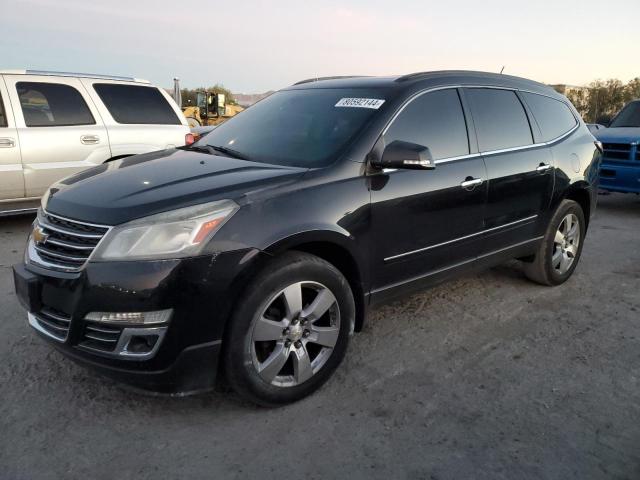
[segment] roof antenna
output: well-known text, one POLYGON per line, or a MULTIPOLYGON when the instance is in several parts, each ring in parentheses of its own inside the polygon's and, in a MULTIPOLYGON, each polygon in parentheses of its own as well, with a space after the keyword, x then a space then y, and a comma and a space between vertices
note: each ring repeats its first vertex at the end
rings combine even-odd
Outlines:
POLYGON ((505 66, 502 66, 501 71, 500 69, 500 74, 502 74, 504 70, 505 66))

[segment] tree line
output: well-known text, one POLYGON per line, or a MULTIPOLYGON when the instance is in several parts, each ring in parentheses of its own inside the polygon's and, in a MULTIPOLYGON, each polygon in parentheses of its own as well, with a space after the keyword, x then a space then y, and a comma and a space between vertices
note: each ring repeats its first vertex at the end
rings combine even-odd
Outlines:
POLYGON ((640 99, 640 76, 625 84, 618 79, 598 80, 590 83, 587 87, 581 88, 576 88, 564 86, 555 86, 556 90, 566 95, 576 108, 587 123, 596 123, 607 124, 621 109, 625 104, 632 100, 640 99))
MULTIPOLYGON (((572 87, 564 85, 557 85, 553 87, 566 96, 573 104, 582 116, 585 122, 606 124, 618 113, 625 104, 632 100, 640 99, 640 76, 626 83, 617 79, 599 80, 591 82, 587 87, 572 87)), ((196 105, 197 91, 206 91, 225 94, 226 104, 235 104, 236 102, 232 92, 221 84, 217 84, 208 88, 181 89, 182 101, 183 106, 196 105)))

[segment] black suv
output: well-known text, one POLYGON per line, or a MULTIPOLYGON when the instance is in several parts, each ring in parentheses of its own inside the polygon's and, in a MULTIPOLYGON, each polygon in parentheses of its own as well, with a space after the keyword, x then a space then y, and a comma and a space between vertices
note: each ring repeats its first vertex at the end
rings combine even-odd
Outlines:
POLYGON ((344 357, 351 333, 360 330, 371 306, 472 269, 519 258, 528 277, 543 285, 558 285, 569 279, 579 260, 590 216, 594 213, 600 151, 591 134, 567 99, 540 83, 504 75, 453 71, 410 74, 397 78, 334 77, 300 82, 272 95, 218 127, 193 146, 130 157, 77 174, 51 187, 44 197, 27 246, 24 264, 14 266, 15 288, 27 310, 30 325, 67 355, 100 371, 141 388, 168 393, 196 392, 213 387, 218 369, 240 394, 263 405, 284 404, 308 395, 329 378, 344 357))

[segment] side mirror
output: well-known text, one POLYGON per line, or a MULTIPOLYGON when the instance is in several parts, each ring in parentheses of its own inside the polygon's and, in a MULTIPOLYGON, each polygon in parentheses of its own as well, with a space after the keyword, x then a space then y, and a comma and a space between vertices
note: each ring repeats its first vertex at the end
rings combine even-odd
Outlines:
POLYGON ((404 169, 425 170, 432 170, 436 167, 429 148, 418 144, 396 140, 386 146, 379 161, 374 163, 374 166, 382 168, 404 169))

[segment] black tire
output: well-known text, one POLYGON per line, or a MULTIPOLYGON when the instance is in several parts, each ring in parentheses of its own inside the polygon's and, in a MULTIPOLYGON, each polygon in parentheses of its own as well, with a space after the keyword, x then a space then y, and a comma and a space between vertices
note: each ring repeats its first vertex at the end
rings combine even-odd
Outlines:
POLYGON ((355 304, 352 292, 346 279, 336 267, 320 258, 306 253, 291 251, 273 259, 250 283, 244 291, 226 330, 223 351, 223 368, 226 379, 232 388, 243 397, 257 404, 270 407, 279 406, 299 400, 315 391, 328 380, 344 358, 355 320, 355 304), (336 342, 321 367, 308 379, 298 384, 290 386, 281 386, 269 383, 261 377, 254 363, 255 353, 253 340, 254 324, 278 293, 296 282, 316 282, 327 288, 335 298, 332 309, 337 305, 339 313, 339 322, 336 342))
POLYGON ((579 261, 584 243, 586 228, 584 213, 580 205, 576 201, 565 199, 559 205, 550 221, 541 244, 540 244, 532 262, 528 263, 524 263, 524 273, 531 280, 542 285, 551 286, 559 285, 565 282, 573 273, 579 261), (555 248, 554 238, 561 224, 568 214, 573 214, 578 219, 579 225, 579 242, 577 246, 577 251, 573 257, 573 261, 568 269, 562 273, 553 266, 552 260, 555 248))

